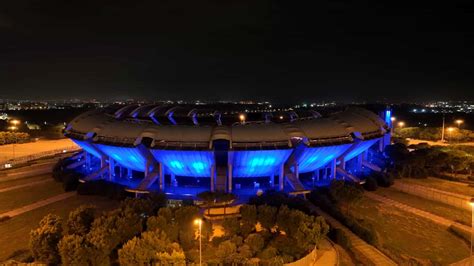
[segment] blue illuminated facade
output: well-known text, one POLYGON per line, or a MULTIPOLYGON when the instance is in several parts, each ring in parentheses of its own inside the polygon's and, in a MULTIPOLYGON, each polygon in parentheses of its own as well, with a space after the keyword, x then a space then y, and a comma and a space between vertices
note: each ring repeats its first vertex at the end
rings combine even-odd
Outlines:
POLYGON ((278 170, 280 166, 284 164, 293 151, 292 149, 287 149, 285 150, 270 150, 248 151, 234 151, 232 163, 233 167, 233 177, 262 177, 274 175, 278 170))
POLYGON ((82 182, 104 179, 121 184, 138 193, 153 191, 184 195, 195 194, 206 190, 253 194, 260 189, 272 189, 291 192, 305 192, 317 185, 326 185, 336 178, 360 182, 356 174, 360 174, 365 169, 378 169, 370 164, 373 154, 382 151, 390 142, 391 109, 386 110, 378 116, 366 110, 350 109, 325 117, 312 112, 303 112, 298 115, 292 109, 283 116, 274 114, 278 122, 273 121, 266 111, 264 121, 253 121, 229 120, 230 113, 214 112, 196 107, 153 105, 121 107, 112 114, 99 111, 85 114, 72 121, 64 133, 84 149, 82 172, 85 176, 82 182), (206 121, 216 119, 215 124, 206 121))

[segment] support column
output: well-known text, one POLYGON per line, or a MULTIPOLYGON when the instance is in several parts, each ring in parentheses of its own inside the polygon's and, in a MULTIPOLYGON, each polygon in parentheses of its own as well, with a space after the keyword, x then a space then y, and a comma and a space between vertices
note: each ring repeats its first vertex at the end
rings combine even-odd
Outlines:
POLYGON ((90 171, 91 169, 91 156, 90 154, 86 152, 85 155, 85 163, 87 171, 90 171))
POLYGON ((211 167, 210 185, 210 189, 212 193, 213 192, 215 191, 215 167, 217 167, 213 164, 211 167))
POLYGON ((280 167, 279 180, 279 190, 282 191, 284 190, 284 165, 283 163, 280 167))
MULTIPOLYGON (((105 156, 101 156, 101 162, 100 169, 104 169, 103 168, 108 166, 107 161, 108 158, 105 156)), ((104 177, 104 174, 101 174, 101 179, 105 178, 104 177)))
POLYGON ((294 165, 294 173, 297 180, 299 180, 299 166, 296 162, 294 165))
POLYGON ((148 160, 146 160, 145 165, 145 169, 144 174, 145 178, 149 176, 150 172, 150 161, 148 160))
POLYGON ((172 187, 176 187, 178 186, 175 174, 173 173, 170 174, 171 178, 171 185, 172 187))
POLYGON ((384 142, 384 138, 382 138, 378 141, 379 147, 379 151, 382 152, 384 151, 384 145, 385 147, 384 142))
POLYGON ((228 164, 228 170, 227 168, 228 174, 227 173, 228 177, 228 193, 232 193, 233 180, 232 169, 233 168, 232 164, 228 164))
POLYGON ((160 163, 158 164, 159 174, 159 183, 160 191, 162 191, 163 192, 165 188, 164 170, 162 163, 160 163))
POLYGON ((331 163, 331 179, 336 179, 336 159, 333 159, 331 163))
POLYGON ((272 187, 270 188, 274 188, 274 178, 275 176, 273 172, 270 176, 270 178, 269 182, 270 180, 269 185, 272 187))
POLYGON ((115 176, 115 161, 111 158, 109 158, 109 180, 112 181, 114 180, 115 176))
POLYGON ((318 181, 320 181, 320 169, 316 169, 318 170, 315 170, 315 179, 318 181))
POLYGON ((364 152, 360 154, 357 158, 357 164, 356 171, 361 171, 362 169, 362 163, 364 159, 364 153, 366 153, 366 151, 364 151, 364 152))
POLYGON ((132 169, 131 168, 127 168, 127 178, 130 179, 132 178, 132 169))

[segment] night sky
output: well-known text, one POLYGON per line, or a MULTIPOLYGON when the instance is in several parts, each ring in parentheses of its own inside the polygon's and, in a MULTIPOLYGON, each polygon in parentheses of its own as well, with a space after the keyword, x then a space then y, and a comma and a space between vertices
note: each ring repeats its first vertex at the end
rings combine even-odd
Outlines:
POLYGON ((73 97, 107 99, 140 98, 144 99, 225 100, 253 99, 280 102, 292 102, 330 100, 345 101, 379 100, 402 101, 450 99, 455 100, 474 100, 474 7, 471 1, 437 1, 421 3, 421 1, 356 1, 353 5, 340 1, 284 1, 248 0, 227 1, 171 0, 166 1, 76 0, 13 0, 0 3, 0 98, 43 99, 65 99, 73 97))

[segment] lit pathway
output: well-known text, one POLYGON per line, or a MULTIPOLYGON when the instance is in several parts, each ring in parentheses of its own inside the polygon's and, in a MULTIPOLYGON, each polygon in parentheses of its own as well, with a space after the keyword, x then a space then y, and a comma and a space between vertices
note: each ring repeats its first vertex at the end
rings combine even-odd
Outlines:
POLYGON ((452 225, 456 225, 459 228, 466 231, 470 233, 471 227, 467 226, 446 218, 421 210, 399 202, 377 194, 369 192, 365 192, 365 195, 372 199, 376 200, 414 214, 430 220, 438 224, 448 227, 452 225))
POLYGON ((36 209, 45 206, 59 201, 64 200, 73 196, 76 195, 76 191, 71 191, 73 192, 68 192, 51 197, 19 208, 0 214, 0 217, 6 216, 11 217, 13 217, 36 209))
POLYGON ((329 240, 325 239, 323 239, 319 246, 319 247, 317 251, 317 255, 318 257, 316 261, 313 265, 335 266, 339 265, 339 260, 337 251, 335 247, 329 240))
POLYGON ((388 257, 373 246, 367 243, 350 231, 350 230, 328 214, 316 207, 317 213, 324 217, 328 224, 330 224, 332 228, 337 228, 345 232, 348 237, 353 249, 358 253, 362 254, 366 258, 371 261, 375 265, 388 265, 386 266, 394 265, 398 265, 388 257))
POLYGON ((48 182, 52 182, 54 180, 51 178, 45 178, 40 180, 39 180, 24 184, 11 186, 10 187, 2 188, 0 189, 0 193, 5 192, 22 188, 27 187, 29 187, 41 184, 48 182))

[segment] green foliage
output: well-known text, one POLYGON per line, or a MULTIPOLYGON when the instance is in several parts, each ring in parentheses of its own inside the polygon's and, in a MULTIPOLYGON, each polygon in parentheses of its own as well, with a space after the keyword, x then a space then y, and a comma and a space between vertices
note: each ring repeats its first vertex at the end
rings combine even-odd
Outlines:
POLYGON ((33 255, 35 261, 44 263, 49 264, 58 264, 60 260, 58 249, 58 244, 62 236, 62 221, 60 217, 52 214, 48 214, 39 222, 39 227, 35 229, 30 232, 30 248, 33 255))
POLYGON ((88 242, 84 236, 76 235, 67 235, 62 238, 58 245, 59 253, 61 257, 61 261, 63 265, 101 265, 105 265, 109 264, 109 258, 101 252, 88 242))
POLYGON ((269 231, 275 226, 277 209, 278 208, 265 205, 261 205, 257 207, 258 212, 257 217, 262 227, 269 231))
POLYGON ((127 208, 123 209, 118 209, 110 212, 94 220, 90 231, 87 236, 88 241, 101 251, 108 255, 116 248, 142 231, 142 225, 143 217, 127 208))
POLYGON ((263 248, 265 244, 265 242, 263 238, 260 234, 250 234, 244 241, 246 245, 248 245, 252 253, 252 254, 256 254, 260 252, 263 248))
POLYGON ((238 262, 237 257, 238 257, 237 252, 237 247, 232 241, 228 240, 226 240, 219 244, 219 245, 215 253, 216 257, 222 262, 226 264, 230 264, 236 262, 238 262))
POLYGON ((159 230, 154 231, 149 231, 145 232, 139 237, 135 237, 124 244, 122 248, 118 252, 118 256, 120 265, 185 265, 185 255, 178 243, 172 243, 168 238, 165 233, 159 230))
POLYGON ((228 218, 223 220, 222 226, 224 227, 225 233, 225 234, 229 236, 240 235, 241 233, 241 228, 240 219, 236 218, 228 218))
POLYGON ((95 217, 95 207, 90 205, 83 205, 70 212, 66 225, 66 234, 70 234, 70 235, 74 234, 84 236, 88 233, 91 227, 95 217))

